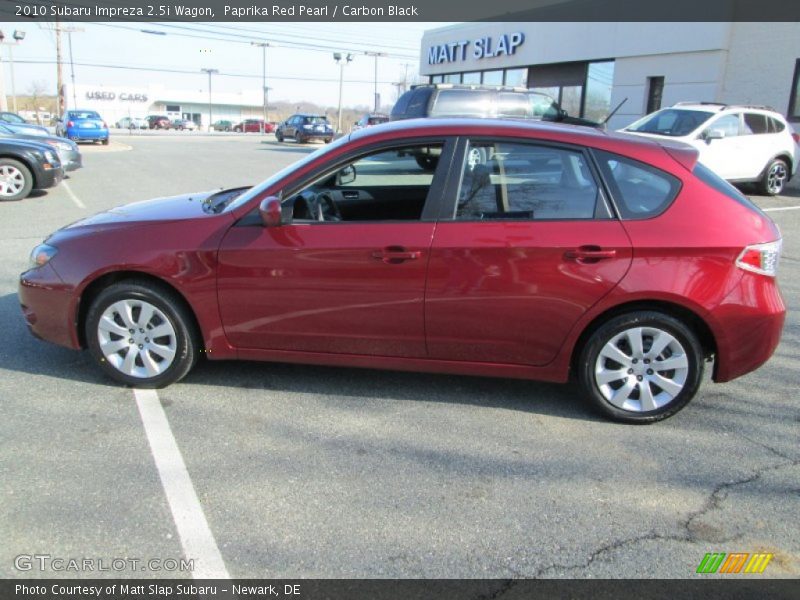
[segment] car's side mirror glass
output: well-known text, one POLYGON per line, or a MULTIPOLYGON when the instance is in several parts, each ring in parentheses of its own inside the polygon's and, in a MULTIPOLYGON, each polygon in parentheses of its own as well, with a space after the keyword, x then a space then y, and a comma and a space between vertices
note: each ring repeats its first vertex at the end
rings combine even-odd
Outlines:
POLYGON ((259 206, 259 212, 262 222, 265 227, 278 227, 282 225, 282 216, 281 203, 280 199, 274 196, 271 196, 264 199, 259 206))
POLYGON ((337 185, 346 185, 354 182, 356 178, 356 169, 354 165, 349 165, 341 169, 337 174, 337 185))

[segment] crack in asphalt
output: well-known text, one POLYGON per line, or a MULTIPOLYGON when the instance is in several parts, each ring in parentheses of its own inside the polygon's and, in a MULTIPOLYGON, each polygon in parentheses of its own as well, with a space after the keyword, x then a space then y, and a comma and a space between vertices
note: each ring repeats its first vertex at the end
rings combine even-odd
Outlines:
MULTIPOLYGON (((747 484, 757 480, 765 473, 788 467, 800 466, 800 459, 790 459, 778 451, 762 443, 754 442, 762 446, 788 461, 771 465, 756 470, 749 476, 739 480, 722 483, 714 488, 701 508, 689 514, 680 526, 687 532, 682 535, 659 534, 653 531, 640 535, 611 542, 602 546, 593 552, 585 562, 571 565, 553 564, 536 570, 530 577, 539 578, 549 571, 586 569, 602 554, 642 541, 661 540, 693 543, 700 539, 692 530, 693 521, 720 507, 722 501, 726 499, 731 488, 747 484)), ((721 543, 727 543, 742 537, 738 535, 717 541, 721 543)))

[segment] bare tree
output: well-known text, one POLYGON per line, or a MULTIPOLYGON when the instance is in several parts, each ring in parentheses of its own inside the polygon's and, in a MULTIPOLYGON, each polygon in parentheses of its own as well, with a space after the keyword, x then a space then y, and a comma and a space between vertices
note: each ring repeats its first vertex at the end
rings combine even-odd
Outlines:
POLYGON ((26 108, 35 112, 37 121, 41 125, 40 110, 41 109, 40 102, 46 96, 47 84, 44 80, 35 80, 30 85, 27 92, 28 97, 25 102, 26 108))

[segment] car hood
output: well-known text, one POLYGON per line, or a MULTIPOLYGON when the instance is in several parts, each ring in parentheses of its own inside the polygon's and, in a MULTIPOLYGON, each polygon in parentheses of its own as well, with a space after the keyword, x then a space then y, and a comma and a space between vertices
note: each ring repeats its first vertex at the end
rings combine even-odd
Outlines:
POLYGON ((4 125, 8 128, 19 133, 42 136, 43 135, 49 135, 48 130, 44 127, 38 125, 30 124, 8 123, 4 121, 4 125))
POLYGON ((173 221, 218 216, 211 212, 204 210, 204 201, 209 200, 214 196, 231 192, 231 190, 215 190, 153 199, 124 205, 102 212, 68 225, 63 229, 93 228, 98 226, 117 225, 142 222, 165 221, 173 221))
POLYGON ((52 151, 55 149, 51 146, 43 141, 39 141, 39 137, 36 139, 31 138, 27 139, 23 139, 15 137, 0 138, 0 146, 4 146, 17 149, 32 150, 43 152, 47 150, 52 151))

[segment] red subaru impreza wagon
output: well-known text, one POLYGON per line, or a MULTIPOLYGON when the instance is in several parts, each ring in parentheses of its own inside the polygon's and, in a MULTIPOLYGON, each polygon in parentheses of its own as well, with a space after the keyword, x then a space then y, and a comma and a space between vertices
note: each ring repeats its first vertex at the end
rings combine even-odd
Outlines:
POLYGON ((722 383, 756 369, 770 357, 779 341, 786 311, 775 278, 781 246, 780 234, 773 222, 739 192, 697 162, 697 152, 687 146, 562 125, 505 121, 452 119, 405 121, 361 130, 311 154, 254 187, 156 199, 116 208, 62 228, 33 250, 30 269, 21 275, 19 298, 33 335, 74 349, 87 348, 101 369, 118 381, 139 387, 162 387, 184 378, 202 353, 210 359, 246 359, 501 376, 565 382, 573 373, 588 399, 608 417, 627 422, 651 422, 670 416, 686 405, 699 388, 705 361, 713 358, 713 379, 722 383))

